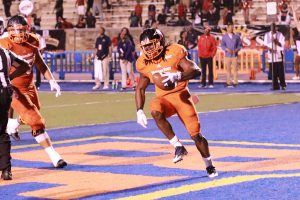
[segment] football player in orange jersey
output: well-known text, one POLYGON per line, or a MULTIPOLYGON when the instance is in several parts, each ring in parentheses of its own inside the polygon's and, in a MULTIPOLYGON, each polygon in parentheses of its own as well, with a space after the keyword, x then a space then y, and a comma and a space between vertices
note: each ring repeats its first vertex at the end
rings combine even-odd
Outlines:
MULTIPOLYGON (((11 105, 14 110, 20 115, 19 119, 9 119, 7 127, 7 133, 12 134, 16 132, 21 122, 29 125, 32 130, 32 134, 35 139, 44 149, 50 158, 53 164, 57 168, 61 168, 66 166, 67 164, 55 150, 53 147, 49 136, 45 130, 45 121, 40 112, 40 105, 37 93, 36 88, 33 82, 33 72, 32 67, 34 63, 49 82, 51 90, 56 90, 56 96, 60 96, 60 88, 42 57, 39 50, 39 41, 35 34, 29 33, 29 27, 26 19, 22 15, 17 15, 10 18, 7 23, 8 37, 0 39, 0 46, 9 50, 10 50, 16 54, 29 62, 31 68, 24 74, 14 79, 12 83, 15 93, 13 97, 11 105)), ((15 69, 12 67, 9 73, 13 73, 15 69)))
POLYGON ((136 89, 135 100, 136 98, 137 118, 137 122, 142 126, 146 128, 147 126, 147 118, 143 111, 145 100, 145 91, 150 82, 153 82, 153 74, 158 73, 165 77, 162 82, 166 83, 169 81, 176 84, 175 88, 171 90, 164 90, 156 86, 155 85, 156 97, 151 102, 150 106, 151 114, 155 121, 158 127, 169 140, 170 144, 174 146, 175 150, 175 156, 172 162, 176 163, 182 160, 187 151, 175 134, 167 118, 175 114, 177 114, 189 133, 202 157, 205 163, 207 172, 210 178, 217 176, 218 174, 214 166, 213 166, 206 138, 201 134, 199 118, 187 86, 188 84, 188 80, 200 75, 201 73, 200 68, 192 61, 187 58, 187 51, 182 45, 174 44, 166 45, 164 37, 160 30, 152 28, 148 29, 145 29, 140 36, 140 43, 143 54, 137 59, 137 69, 140 73, 140 79, 136 89))

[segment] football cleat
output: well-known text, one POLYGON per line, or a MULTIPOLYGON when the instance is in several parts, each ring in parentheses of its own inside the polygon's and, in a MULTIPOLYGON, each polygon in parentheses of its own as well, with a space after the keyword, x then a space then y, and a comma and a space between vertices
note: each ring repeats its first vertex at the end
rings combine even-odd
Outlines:
POLYGON ((68 165, 67 164, 63 159, 60 159, 57 163, 56 168, 63 168, 68 165))
POLYGON ((12 180, 12 178, 11 167, 9 167, 7 168, 3 170, 2 169, 1 179, 6 180, 12 180))
POLYGON ((176 163, 182 160, 183 160, 183 156, 187 155, 188 153, 184 146, 177 146, 175 149, 175 156, 173 160, 173 163, 176 163))
POLYGON ((206 170, 209 178, 213 178, 218 176, 218 172, 216 171, 215 167, 211 165, 212 166, 207 167, 206 170))
POLYGON ((18 128, 20 125, 20 124, 17 119, 15 119, 9 118, 7 125, 6 131, 8 135, 9 135, 14 139, 18 141, 19 140, 20 140, 19 134, 18 132, 18 128))

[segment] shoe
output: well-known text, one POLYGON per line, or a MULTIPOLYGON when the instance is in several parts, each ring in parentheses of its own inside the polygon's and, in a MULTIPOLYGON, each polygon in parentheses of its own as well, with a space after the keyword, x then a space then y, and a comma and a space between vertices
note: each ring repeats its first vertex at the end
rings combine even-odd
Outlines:
POLYGON ((209 85, 208 88, 214 88, 214 85, 209 85))
POLYGON ((300 80, 300 76, 295 76, 291 78, 293 79, 291 80, 300 80))
POLYGON ((19 132, 15 132, 14 134, 13 132, 10 136, 16 141, 20 141, 20 137, 19 132))
POLYGON ((177 146, 175 149, 175 156, 173 160, 173 163, 176 163, 182 160, 183 160, 183 156, 187 155, 188 153, 184 146, 177 146))
POLYGON ((2 171, 1 178, 4 180, 12 180, 12 178, 11 167, 9 167, 3 170, 2 171))
POLYGON ((103 89, 104 90, 106 90, 110 88, 108 86, 104 86, 103 89))
POLYGON ((205 85, 199 85, 198 88, 203 88, 201 89, 208 87, 205 85))
POLYGON ((280 88, 282 89, 280 90, 286 90, 286 87, 284 86, 280 88))
POLYGON ((218 174, 214 166, 210 165, 212 166, 207 167, 206 170, 209 178, 213 178, 217 176, 218 176, 218 174))
POLYGON ((92 89, 92 90, 96 90, 100 88, 100 85, 95 85, 92 89))
POLYGON ((225 84, 225 88, 233 88, 233 85, 231 84, 225 84))
POLYGON ((126 91, 126 88, 123 88, 123 87, 119 90, 122 91, 126 91))
POLYGON ((63 168, 68 165, 67 164, 63 159, 60 159, 57 163, 56 168, 63 168))
POLYGON ((235 88, 239 85, 237 83, 232 85, 234 86, 233 87, 235 88))

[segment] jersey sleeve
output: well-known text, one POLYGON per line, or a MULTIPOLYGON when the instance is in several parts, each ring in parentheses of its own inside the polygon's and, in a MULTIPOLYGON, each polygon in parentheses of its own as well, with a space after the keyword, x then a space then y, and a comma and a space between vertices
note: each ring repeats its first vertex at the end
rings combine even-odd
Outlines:
POLYGON ((140 73, 147 77, 148 77, 146 73, 145 72, 146 65, 145 65, 143 56, 141 56, 137 59, 136 64, 136 70, 140 73))
POLYGON ((12 46, 10 45, 9 40, 8 38, 1 38, 0 41, 0 47, 2 47, 2 48, 10 50, 12 46))
POLYGON ((179 59, 177 60, 180 60, 184 58, 188 55, 188 53, 185 47, 181 45, 177 44, 173 44, 171 47, 171 53, 177 58, 179 59))

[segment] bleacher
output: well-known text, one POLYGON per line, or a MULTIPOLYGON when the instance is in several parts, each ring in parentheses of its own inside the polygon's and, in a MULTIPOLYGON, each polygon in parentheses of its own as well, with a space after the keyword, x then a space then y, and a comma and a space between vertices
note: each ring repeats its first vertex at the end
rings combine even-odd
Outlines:
MULTIPOLYGON (((250 16, 251 24, 256 25, 266 25, 267 23, 266 18, 267 20, 267 16, 266 14, 267 10, 266 5, 266 1, 264 0, 252 0, 253 4, 251 9, 250 10, 250 16), (253 18, 256 18, 256 20, 253 20, 253 18)), ((241 25, 245 24, 243 14, 243 10, 238 10, 240 11, 236 12, 234 17, 233 18, 234 22, 241 25)), ((293 5, 296 9, 297 16, 300 16, 300 0, 292 0, 289 5, 293 5)), ((292 25, 294 25, 294 21, 292 19, 292 25)))

